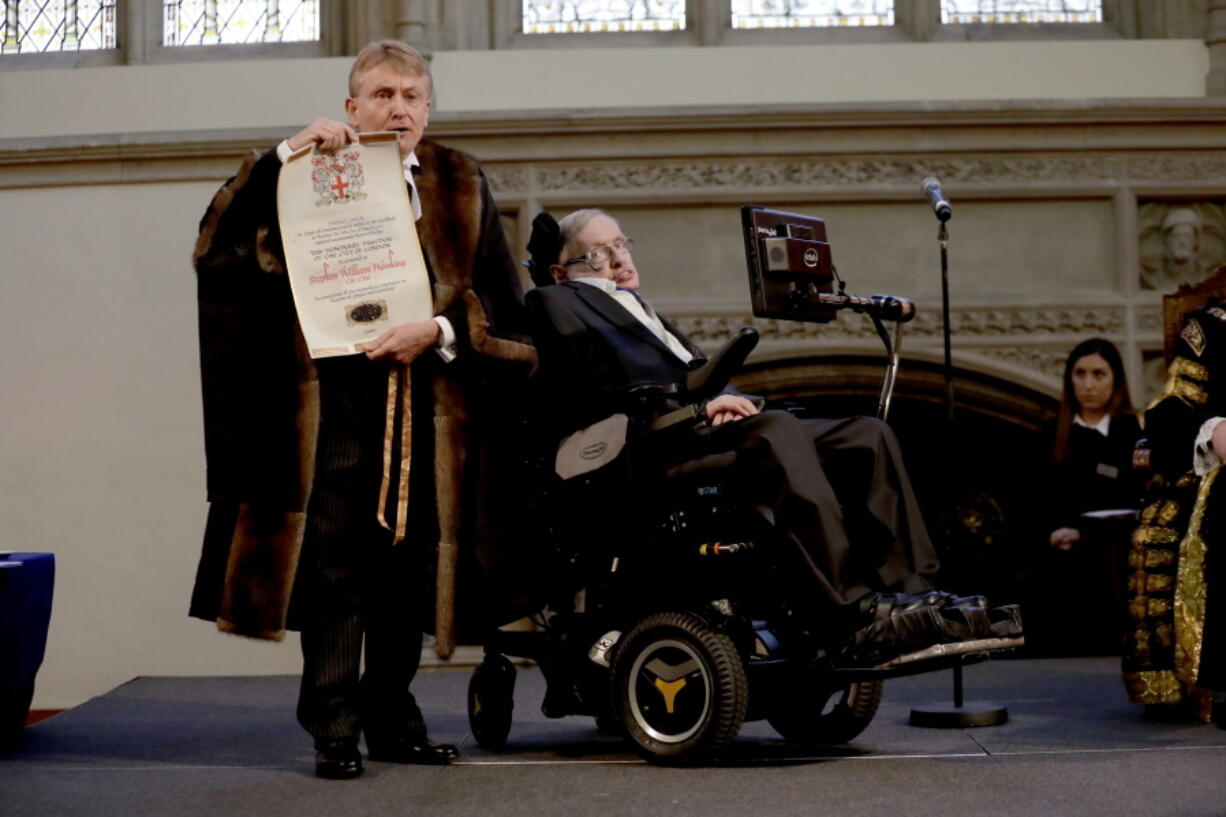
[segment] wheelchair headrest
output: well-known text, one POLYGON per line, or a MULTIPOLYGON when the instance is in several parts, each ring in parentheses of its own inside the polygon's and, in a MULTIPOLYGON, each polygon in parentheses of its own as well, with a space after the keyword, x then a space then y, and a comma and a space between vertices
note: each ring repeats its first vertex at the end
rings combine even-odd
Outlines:
POLYGON ((686 389, 692 397, 698 400, 710 399, 724 390, 733 375, 743 364, 758 342, 759 334, 754 328, 746 326, 741 328, 728 342, 704 363, 687 374, 686 389))
POLYGON ((542 211, 533 219, 531 235, 526 248, 531 258, 523 263, 529 270, 534 284, 538 287, 546 286, 555 283, 550 270, 551 265, 557 263, 562 247, 562 240, 558 223, 548 211, 542 211))

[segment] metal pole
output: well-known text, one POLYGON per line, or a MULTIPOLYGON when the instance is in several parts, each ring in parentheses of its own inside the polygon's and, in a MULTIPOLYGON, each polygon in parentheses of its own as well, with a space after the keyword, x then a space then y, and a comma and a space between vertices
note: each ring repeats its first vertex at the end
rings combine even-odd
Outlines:
POLYGON ((939 224, 938 239, 940 247, 944 354, 944 365, 946 392, 946 418, 951 427, 947 429, 947 436, 952 435, 952 424, 954 417, 954 392, 951 347, 951 326, 948 272, 948 251, 949 236, 946 222, 942 221, 939 224))

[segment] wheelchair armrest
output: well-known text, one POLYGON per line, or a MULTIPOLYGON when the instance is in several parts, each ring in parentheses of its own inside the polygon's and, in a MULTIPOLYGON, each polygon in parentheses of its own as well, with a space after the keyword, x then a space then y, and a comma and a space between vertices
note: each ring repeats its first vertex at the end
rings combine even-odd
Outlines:
POLYGON ((654 432, 698 419, 705 419, 703 404, 723 391, 734 373, 743 363, 758 342, 758 332, 751 327, 744 327, 716 353, 687 374, 684 389, 670 383, 640 382, 630 383, 606 391, 606 405, 635 419, 648 419, 647 430, 654 432))
POLYGON ((687 374, 686 383, 687 401, 699 402, 707 400, 721 393, 728 384, 732 376, 742 365, 757 344, 759 336, 756 330, 747 326, 741 328, 727 343, 704 363, 687 374))
POLYGON ((694 403, 685 405, 660 415, 651 421, 647 428, 648 432, 657 432, 684 423, 688 423, 696 419, 707 419, 702 403, 694 403))
POLYGON ((633 418, 650 418, 677 406, 683 396, 681 390, 674 384, 643 381, 639 381, 604 390, 601 402, 602 408, 628 414, 633 418))

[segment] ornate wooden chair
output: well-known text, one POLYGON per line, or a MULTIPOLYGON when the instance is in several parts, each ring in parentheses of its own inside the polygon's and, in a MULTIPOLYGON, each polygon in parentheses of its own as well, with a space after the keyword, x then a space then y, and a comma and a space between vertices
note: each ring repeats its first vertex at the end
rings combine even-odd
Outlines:
MULTIPOLYGON (((1222 265, 1198 284, 1181 284, 1176 291, 1163 296, 1163 342, 1164 360, 1168 369, 1173 359, 1175 341, 1181 331, 1183 316, 1201 307, 1212 296, 1226 301, 1226 265, 1222 265)), ((1137 441, 1133 457, 1133 469, 1143 481, 1149 477, 1151 471, 1150 448, 1148 439, 1143 437, 1137 441)))
POLYGON ((1164 353, 1166 365, 1169 366, 1172 360, 1175 340, 1181 330, 1182 319, 1184 315, 1203 306, 1209 298, 1215 296, 1226 301, 1226 265, 1222 265, 1198 284, 1181 284, 1177 291, 1163 296, 1164 353))

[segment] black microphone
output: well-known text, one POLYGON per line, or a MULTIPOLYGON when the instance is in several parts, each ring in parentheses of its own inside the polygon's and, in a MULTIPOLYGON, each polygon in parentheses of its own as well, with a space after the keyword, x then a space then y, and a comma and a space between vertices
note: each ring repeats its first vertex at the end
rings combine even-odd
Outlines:
POLYGON ((948 221, 952 215, 952 209, 950 204, 944 197, 937 177, 931 176, 924 179, 922 183, 922 193, 928 198, 932 205, 937 218, 942 222, 948 221))
POLYGON ((908 322, 916 316, 916 307, 912 300, 896 296, 883 294, 875 294, 870 297, 869 301, 882 319, 903 323, 908 322))

